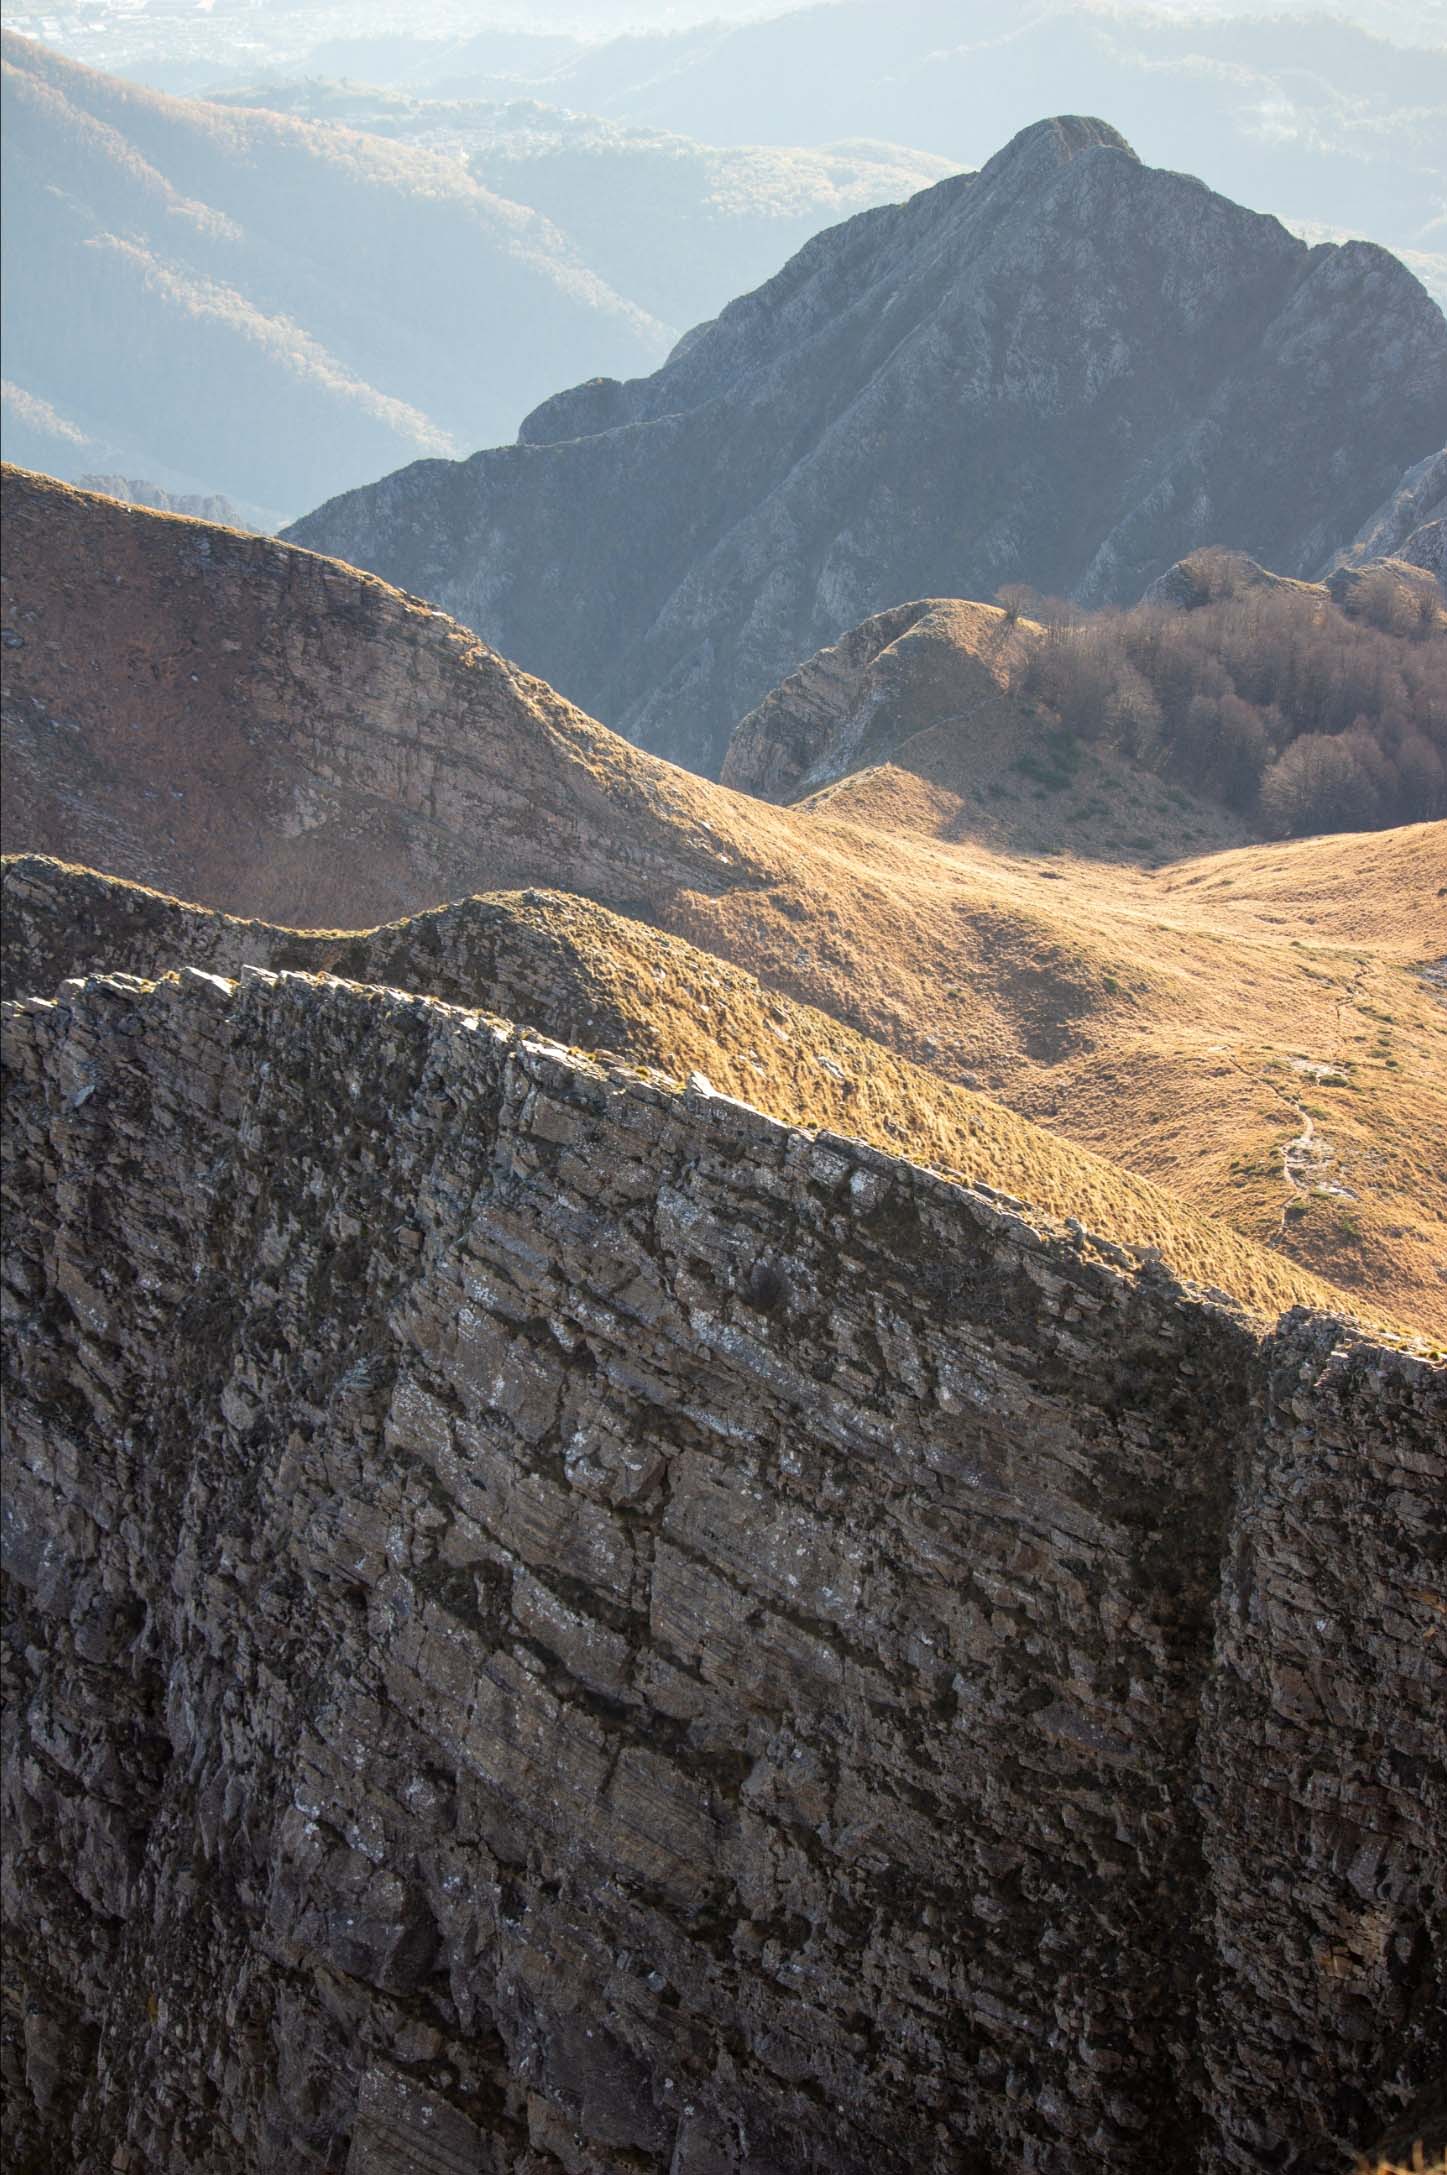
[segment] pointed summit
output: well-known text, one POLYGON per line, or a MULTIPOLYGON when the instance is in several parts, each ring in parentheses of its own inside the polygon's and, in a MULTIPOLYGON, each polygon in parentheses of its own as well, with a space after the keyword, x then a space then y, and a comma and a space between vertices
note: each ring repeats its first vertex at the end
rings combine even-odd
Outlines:
POLYGON ((733 723, 800 662, 873 614, 919 595, 989 598, 1008 581, 1094 602, 1135 599, 1155 576, 1199 545, 1224 544, 1288 575, 1314 577, 1392 491, 1405 470, 1447 439, 1447 325, 1416 279, 1385 251, 1315 248, 1184 175, 1148 168, 1105 121, 1065 115, 1026 128, 983 168, 818 235, 769 282, 696 331, 652 377, 561 393, 528 418, 521 443, 456 464, 426 463, 331 503, 289 533, 437 601, 631 739, 690 766, 714 773, 733 723))
POLYGON ((1138 155, 1118 130, 1099 118, 1067 115, 1043 119, 1019 131, 981 170, 979 180, 988 185, 1010 178, 1042 178, 1086 154, 1101 149, 1119 152, 1139 164, 1138 155))

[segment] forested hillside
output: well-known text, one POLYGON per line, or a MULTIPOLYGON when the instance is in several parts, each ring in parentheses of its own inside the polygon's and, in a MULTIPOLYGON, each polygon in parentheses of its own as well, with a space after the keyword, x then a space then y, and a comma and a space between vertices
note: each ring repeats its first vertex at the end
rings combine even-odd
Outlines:
POLYGON ((1019 683, 1080 739, 1113 743, 1169 777, 1220 799, 1280 837, 1418 821, 1447 814, 1447 618, 1439 585, 1427 571, 1387 561, 1325 587, 1270 578, 1238 554, 1203 551, 1184 564, 1199 577, 1198 600, 1184 605, 1151 600, 1124 612, 1087 615, 1010 591, 1011 608, 1033 607, 1045 619, 1045 638, 1030 651, 1019 683))

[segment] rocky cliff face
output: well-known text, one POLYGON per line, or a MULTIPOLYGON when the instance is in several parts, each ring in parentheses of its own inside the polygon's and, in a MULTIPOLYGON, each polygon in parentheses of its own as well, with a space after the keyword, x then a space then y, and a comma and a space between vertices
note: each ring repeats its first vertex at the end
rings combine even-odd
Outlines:
POLYGON ((291 2167, 589 2175, 956 2170, 1329 2170, 1408 2107, 1435 2070, 1447 2017, 1441 1654, 1447 1375, 1319 1317, 1289 1316, 1277 1332, 903 1163, 520 1040, 498 1023, 397 993, 253 970, 240 979, 92 980, 8 1009, 7 1368, 13 1487, 6 1906, 11 1920, 7 2115, 14 2166, 177 2171, 291 2167))
POLYGON ((1359 565, 1378 557, 1400 558, 1429 569, 1442 578, 1444 567, 1442 536, 1447 523, 1447 447, 1411 465, 1387 499, 1369 516, 1352 542, 1332 559, 1326 571, 1338 565, 1359 565))
POLYGON ((1440 312, 1401 264, 1365 243, 1313 248, 1183 176, 1147 169, 1105 123, 1067 118, 1029 128, 985 167, 819 235, 770 282, 690 338, 651 379, 583 385, 544 405, 524 424, 521 443, 458 463, 426 461, 329 503, 287 533, 431 597, 631 738, 700 769, 716 770, 729 727, 801 660, 867 617, 912 596, 988 596, 1010 579, 1092 600, 1129 599, 1194 545, 1226 543, 1288 574, 1314 574, 1447 430, 1447 332, 1440 312))

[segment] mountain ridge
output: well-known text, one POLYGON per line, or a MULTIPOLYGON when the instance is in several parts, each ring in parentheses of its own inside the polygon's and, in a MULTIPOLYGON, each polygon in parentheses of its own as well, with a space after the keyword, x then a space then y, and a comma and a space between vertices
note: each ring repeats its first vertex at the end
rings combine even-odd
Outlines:
MULTIPOLYGON (((796 1005, 717 956, 563 891, 479 895, 367 931, 304 931, 222 915, 89 870, 37 856, 6 856, 0 868, 5 920, 3 975, 6 1001, 53 996, 61 984, 105 973, 155 983, 185 967, 233 980, 252 968, 403 991, 490 1015, 534 1036, 679 1090, 731 1099, 784 1124, 844 1136, 993 1194, 1020 1214, 1077 1231, 1077 1242, 1116 1266, 1152 1264, 1261 1318, 1298 1306, 1341 1310, 1345 1294, 1293 1264, 1287 1264, 1103 1157, 1084 1151, 807 1006, 796 1005)), ((1394 1327, 1378 1317, 1373 1333, 1391 1335, 1394 1327)))
POLYGON ((636 742, 711 774, 733 723, 804 657, 902 596, 986 596, 1011 579, 1090 600, 1129 600, 1197 543, 1230 543, 1284 572, 1313 574, 1388 497, 1424 446, 1447 436, 1447 323, 1416 280, 1385 252, 1365 244, 1308 246, 1190 178, 1144 167, 1105 123, 1063 118, 1027 129, 983 168, 819 235, 770 281, 689 337, 652 379, 587 385, 556 397, 524 423, 522 443, 450 464, 425 461, 328 503, 286 533, 431 597, 636 742), (1343 450, 1329 475, 1311 452, 1325 431, 1343 450))
MULTIPOLYGON (((339 561, 7 473, 5 848, 48 853, 271 922, 356 929, 486 889, 567 888, 736 966, 770 990, 1135 1171, 1395 1318, 1447 1325, 1441 1267, 1447 1195, 1422 1145, 1446 1125, 1447 1019, 1422 972, 1447 944, 1447 918, 1436 903, 1442 824, 1222 850, 1222 834, 1117 770, 1126 809, 1152 830, 1101 857, 1072 852, 1047 785, 1013 774, 1022 822, 976 838, 889 761, 798 808, 778 808, 702 780, 629 745, 436 611, 339 561), (1320 1077, 1328 1083, 1305 1163, 1295 1149, 1320 1077), (1046 851, 1035 809, 1058 833, 1046 851)), ((976 605, 970 615, 994 627, 1005 615, 976 605)))

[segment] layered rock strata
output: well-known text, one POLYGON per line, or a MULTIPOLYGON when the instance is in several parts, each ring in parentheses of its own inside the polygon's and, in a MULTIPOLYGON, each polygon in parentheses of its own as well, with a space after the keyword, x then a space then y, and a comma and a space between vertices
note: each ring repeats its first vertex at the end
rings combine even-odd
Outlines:
POLYGON ((1270 1335, 1225 1306, 903 1163, 527 1042, 497 1021, 398 993, 255 969, 240 977, 94 978, 7 1008, 11 1693, 6 1754, 8 2123, 16 2169, 508 2171, 508 2175, 961 2170, 1329 2169, 1410 2106, 1436 2071, 1447 2017, 1443 1617, 1447 1373, 1324 1317, 1290 1316, 1270 1335))

